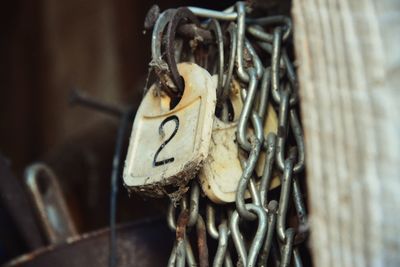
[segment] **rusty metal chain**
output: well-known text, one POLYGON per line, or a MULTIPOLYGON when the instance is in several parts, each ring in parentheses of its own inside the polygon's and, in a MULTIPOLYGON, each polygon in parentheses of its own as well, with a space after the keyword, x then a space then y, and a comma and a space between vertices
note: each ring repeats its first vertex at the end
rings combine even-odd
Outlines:
POLYGON ((236 193, 235 207, 226 205, 219 209, 218 216, 214 203, 200 196, 200 187, 196 180, 190 183, 190 191, 182 199, 179 205, 171 201, 167 217, 169 227, 176 232, 176 240, 167 266, 208 266, 211 261, 214 266, 232 266, 235 258, 238 266, 266 266, 270 262, 278 266, 302 266, 301 256, 298 248, 307 236, 307 216, 299 179, 304 176, 305 153, 302 129, 298 114, 298 87, 295 68, 288 54, 292 31, 292 22, 288 16, 274 16, 253 18, 249 9, 243 1, 221 12, 194 7, 170 9, 163 12, 149 15, 154 23, 152 38, 152 53, 153 59, 150 65, 158 77, 164 91, 171 97, 179 97, 183 89, 182 81, 176 68, 176 61, 194 61, 218 76, 217 93, 217 108, 220 112, 222 120, 229 121, 230 117, 227 103, 233 79, 240 83, 243 106, 237 126, 237 138, 243 170, 236 193), (264 122, 270 104, 278 113, 278 132, 264 132, 264 122), (265 152, 265 165, 261 177, 257 177, 255 170, 261 152, 265 152), (269 189, 274 172, 280 176, 280 188, 270 194, 269 189), (208 254, 206 233, 218 243, 215 253, 208 254), (198 252, 194 254, 189 236, 197 233, 198 252), (254 234, 242 230, 246 225, 257 226, 254 234), (205 215, 200 208, 200 201, 205 203, 205 215), (250 199, 246 199, 246 194, 250 194, 250 199))

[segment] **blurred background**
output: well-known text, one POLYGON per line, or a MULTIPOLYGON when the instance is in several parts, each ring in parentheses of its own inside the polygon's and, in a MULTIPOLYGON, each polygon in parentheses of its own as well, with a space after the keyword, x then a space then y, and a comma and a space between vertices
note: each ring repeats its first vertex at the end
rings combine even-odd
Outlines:
MULTIPOLYGON (((119 119, 104 113, 68 103, 72 89, 79 89, 83 94, 121 108, 137 107, 142 97, 150 59, 150 34, 144 32, 143 24, 146 13, 153 4, 158 4, 162 10, 172 7, 193 5, 221 10, 231 5, 236 1, 172 1, 97 0, 39 1, 17 0, 3 3, 0 18, 0 151, 16 180, 22 185, 25 167, 34 162, 45 162, 55 171, 79 234, 108 226, 111 167, 119 119)), ((151 216, 163 216, 166 207, 164 201, 147 199, 136 196, 129 197, 120 180, 117 221, 125 222, 151 216)), ((4 205, 0 200, 0 264, 29 250, 4 205)), ((280 6, 286 10, 280 13, 289 13, 289 4, 280 6)), ((125 136, 125 150, 129 136, 125 136)))
MULTIPOLYGON (((158 4, 161 10, 171 7, 192 5, 220 9, 228 7, 234 1, 171 1, 95 0, 80 1, 76 0, 60 1, 41 0, 37 1, 18 0, 4 2, 1 9, 0 21, 0 151, 16 179, 22 184, 25 167, 34 162, 44 162, 53 169, 58 179, 74 220, 80 233, 107 226, 109 213, 109 194, 112 159, 119 119, 106 114, 79 106, 72 107, 68 101, 72 89, 79 89, 83 94, 119 107, 137 106, 142 97, 150 59, 150 35, 144 33, 143 22, 148 9, 154 4, 158 4)), ((28 250, 6 207, 0 200, 0 264, 28 250)), ((118 222, 128 221, 158 214, 164 209, 163 201, 146 200, 136 196, 129 197, 121 184, 118 202, 118 222)))

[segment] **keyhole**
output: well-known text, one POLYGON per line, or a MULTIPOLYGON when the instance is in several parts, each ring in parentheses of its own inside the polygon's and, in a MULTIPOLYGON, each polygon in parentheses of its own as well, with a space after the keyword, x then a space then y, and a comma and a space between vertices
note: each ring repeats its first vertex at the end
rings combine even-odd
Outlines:
POLYGON ((170 103, 170 110, 174 109, 179 103, 183 95, 185 87, 185 82, 182 76, 181 77, 183 85, 183 91, 175 97, 172 97, 170 103))

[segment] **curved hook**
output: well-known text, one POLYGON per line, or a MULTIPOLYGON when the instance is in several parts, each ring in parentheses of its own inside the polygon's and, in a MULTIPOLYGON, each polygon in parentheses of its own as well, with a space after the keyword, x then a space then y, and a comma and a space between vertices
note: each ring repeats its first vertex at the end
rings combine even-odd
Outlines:
POLYGON ((272 170, 274 162, 276 150, 276 135, 273 133, 269 133, 267 137, 266 144, 265 143, 266 149, 266 154, 264 168, 260 183, 260 191, 261 205, 265 207, 267 205, 269 188, 272 174, 272 170))
POLYGON ((162 58, 161 47, 163 38, 159 38, 164 35, 163 34, 167 25, 170 22, 176 11, 175 9, 168 9, 166 10, 160 14, 154 26, 152 34, 151 46, 152 60, 152 65, 167 67, 166 63, 162 58))
POLYGON ((227 29, 228 34, 230 37, 230 50, 228 66, 226 74, 226 78, 224 82, 224 86, 222 95, 221 97, 224 102, 229 95, 229 94, 231 86, 231 81, 234 67, 235 63, 235 57, 237 46, 237 31, 236 27, 234 23, 230 23, 227 29))
POLYGON ((218 245, 216 253, 214 259, 213 266, 217 267, 222 266, 222 265, 225 260, 225 266, 230 264, 231 263, 231 259, 229 253, 229 251, 227 251, 228 244, 229 232, 226 221, 224 221, 219 225, 218 230, 219 236, 218 241, 218 245))
POLYGON ((247 161, 244 168, 241 176, 239 180, 235 201, 237 210, 243 218, 250 220, 256 219, 254 215, 246 209, 245 204, 244 196, 250 180, 252 174, 256 166, 262 145, 263 135, 262 127, 262 123, 259 117, 253 111, 252 118, 253 124, 256 133, 262 133, 256 137, 252 137, 252 142, 250 153, 247 161))
POLYGON ((225 21, 236 20, 237 18, 237 14, 236 12, 232 12, 232 8, 228 8, 228 9, 222 12, 203 8, 195 7, 188 7, 190 11, 191 11, 197 16, 207 18, 212 18, 220 20, 227 20, 225 21))
POLYGON ((215 40, 218 47, 218 81, 216 90, 217 92, 217 97, 219 104, 220 106, 221 104, 221 97, 223 92, 222 89, 223 82, 224 66, 224 49, 223 36, 220 24, 216 19, 212 19, 208 26, 209 30, 215 35, 215 40))
POLYGON ((247 127, 250 116, 252 112, 252 109, 254 101, 256 94, 257 80, 255 74, 255 72, 252 68, 250 71, 250 81, 247 92, 239 119, 238 123, 237 140, 240 146, 244 149, 248 151, 251 150, 251 145, 247 139, 247 127))
POLYGON ((269 202, 267 210, 269 211, 267 212, 268 218, 268 222, 267 231, 262 251, 260 254, 259 262, 259 266, 266 266, 267 264, 268 257, 270 253, 272 243, 275 232, 276 219, 277 215, 276 212, 278 208, 278 202, 275 200, 273 200, 269 202))
POLYGON ((190 205, 189 209, 190 213, 188 224, 189 227, 191 227, 195 225, 198 220, 199 214, 199 201, 200 189, 199 184, 195 181, 192 182, 192 183, 190 195, 190 205))
POLYGON ((197 237, 198 250, 199 262, 199 267, 203 267, 208 266, 209 260, 208 248, 207 243, 207 232, 205 223, 201 215, 199 215, 197 219, 196 227, 197 237))
POLYGON ((295 109, 291 109, 289 112, 290 121, 290 125, 295 139, 298 151, 298 159, 295 165, 294 164, 293 173, 297 173, 301 172, 304 168, 305 164, 305 149, 304 138, 301 125, 298 118, 297 113, 295 109))
POLYGON ((282 30, 279 26, 274 29, 274 37, 272 49, 271 62, 271 86, 272 96, 275 102, 279 104, 281 103, 281 96, 282 92, 279 81, 280 79, 280 68, 281 58, 284 61, 286 69, 288 73, 289 80, 293 87, 293 92, 291 92, 290 101, 291 106, 297 103, 298 99, 297 90, 297 82, 295 78, 295 72, 293 67, 291 64, 286 52, 282 50, 281 46, 282 42, 282 30))
POLYGON ((220 98, 218 100, 222 105, 221 119, 224 121, 228 121, 229 119, 233 120, 232 115, 230 119, 228 104, 227 99, 229 98, 231 90, 231 86, 233 71, 235 64, 235 60, 237 41, 237 32, 235 24, 233 22, 228 25, 227 31, 230 40, 229 51, 229 57, 224 77, 223 87, 220 98))
MULTIPOLYGON (((195 258, 192 249, 191 245, 186 236, 186 226, 187 228, 191 216, 187 208, 188 206, 187 200, 184 198, 182 198, 181 203, 181 210, 180 214, 178 218, 178 226, 179 224, 179 219, 181 219, 181 227, 185 228, 184 233, 180 228, 179 232, 180 238, 179 236, 180 241, 175 243, 173 248, 168 262, 168 266, 174 266, 176 265, 181 266, 185 263, 185 259, 188 262, 189 266, 195 266, 196 264, 195 258), (182 222, 182 217, 184 217, 184 222, 182 222)), ((169 228, 173 231, 177 231, 177 224, 175 220, 175 212, 176 208, 171 201, 167 213, 167 221, 169 228)))
POLYGON ((285 26, 285 30, 283 34, 282 40, 285 41, 291 36, 293 25, 292 27, 292 22, 290 18, 286 16, 280 15, 276 16, 274 16, 258 18, 254 19, 248 19, 247 18, 246 23, 251 25, 247 27, 247 31, 255 37, 262 41, 269 42, 273 42, 274 38, 272 34, 267 33, 258 27, 257 28, 254 24, 258 26, 268 26, 272 24, 284 24, 285 26))
POLYGON ((207 227, 208 232, 212 238, 217 239, 219 238, 219 234, 215 224, 215 210, 211 203, 207 203, 206 207, 206 211, 207 227))
POLYGON ((284 89, 281 94, 281 101, 279 106, 278 127, 277 139, 277 143, 276 162, 278 167, 282 170, 284 169, 284 165, 285 147, 285 141, 287 136, 289 124, 288 118, 289 108, 289 91, 288 89, 284 89))
POLYGON ((258 105, 258 114, 262 121, 264 122, 264 120, 268 106, 268 101, 270 82, 270 67, 267 67, 264 72, 261 83, 260 89, 260 93, 258 105))
POLYGON ((258 227, 256 233, 249 250, 249 253, 247 254, 245 247, 244 241, 239 229, 239 213, 236 211, 233 213, 230 222, 230 226, 234 243, 239 256, 239 261, 243 262, 243 266, 255 266, 257 259, 258 254, 262 246, 263 241, 267 230, 267 216, 265 210, 260 206, 252 204, 246 204, 246 209, 254 212, 254 216, 258 217, 258 227))
POLYGON ((292 182, 293 166, 294 160, 296 156, 296 149, 291 149, 289 157, 285 162, 285 166, 281 181, 281 193, 279 201, 279 206, 277 220, 277 234, 279 239, 284 243, 286 239, 286 219, 289 202, 290 193, 291 189, 292 182))
MULTIPOLYGON (((197 182, 193 181, 192 183, 190 195, 190 203, 188 203, 187 196, 186 194, 181 200, 181 211, 186 210, 184 209, 189 209, 189 219, 187 225, 189 227, 191 227, 195 225, 197 221, 199 214, 199 202, 200 190, 199 186, 197 182)), ((171 230, 176 230, 176 224, 175 213, 176 209, 172 201, 169 205, 167 212, 167 221, 168 225, 171 230)))
POLYGON ((213 266, 217 267, 222 266, 222 263, 225 262, 225 266, 228 267, 233 266, 230 254, 227 250, 228 243, 228 239, 230 234, 227 224, 226 219, 223 219, 217 230, 215 223, 215 210, 211 203, 207 203, 206 210, 206 215, 207 223, 206 221, 207 230, 210 236, 214 239, 218 239, 218 247, 214 259, 213 266))
MULTIPOLYGON (((290 265, 291 260, 293 252, 294 231, 294 229, 290 228, 289 228, 285 231, 286 240, 285 238, 285 243, 282 250, 282 255, 280 267, 289 267, 290 265)), ((296 261, 296 265, 300 262, 296 261)))
POLYGON ((258 56, 254 49, 251 45, 249 41, 245 39, 244 35, 245 27, 245 2, 236 2, 236 8, 238 13, 237 22, 237 37, 238 39, 236 56, 237 66, 237 73, 239 78, 246 82, 250 81, 249 80, 249 74, 245 70, 243 64, 243 52, 245 47, 249 53, 252 59, 253 66, 256 70, 256 74, 258 79, 262 77, 262 71, 263 67, 261 61, 258 56))
POLYGON ((36 163, 27 167, 25 173, 25 182, 26 184, 41 223, 46 237, 50 243, 55 243, 62 242, 69 237, 77 235, 77 231, 68 209, 67 205, 64 199, 63 194, 57 179, 56 175, 50 167, 42 163, 36 163))
POLYGON ((297 145, 298 151, 298 159, 296 164, 294 165, 293 170, 294 173, 299 173, 304 169, 305 163, 305 148, 303 135, 301 126, 295 110, 293 109, 289 109, 289 89, 284 89, 281 94, 281 101, 279 109, 278 128, 277 148, 276 157, 276 162, 278 167, 282 170, 284 170, 284 162, 285 152, 286 146, 285 141, 287 134, 288 129, 290 124, 297 145))
POLYGON ((171 73, 172 79, 178 88, 179 93, 182 94, 184 89, 184 82, 178 71, 175 56, 175 49, 174 45, 176 30, 181 20, 188 20, 198 26, 201 24, 196 17, 189 9, 185 7, 181 7, 176 10, 171 19, 168 25, 167 35, 166 50, 166 57, 168 66, 171 73))

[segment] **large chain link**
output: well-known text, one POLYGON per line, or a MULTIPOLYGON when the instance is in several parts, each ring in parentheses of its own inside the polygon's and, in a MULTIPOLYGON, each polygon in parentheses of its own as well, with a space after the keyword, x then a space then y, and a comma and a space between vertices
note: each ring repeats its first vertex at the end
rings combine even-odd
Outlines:
POLYGON ((168 95, 175 97, 182 92, 182 82, 176 72, 176 60, 194 61, 218 76, 217 93, 217 112, 222 120, 229 121, 232 117, 227 106, 233 80, 240 82, 243 105, 237 128, 237 142, 241 151, 239 156, 243 169, 236 193, 235 207, 228 205, 220 207, 206 199, 200 198, 200 188, 196 180, 190 183, 190 192, 182 198, 179 205, 172 200, 168 212, 168 225, 176 234, 176 241, 172 250, 168 266, 197 266, 196 255, 200 266, 208 266, 209 260, 207 245, 207 234, 218 243, 212 266, 233 266, 233 259, 237 259, 237 266, 265 266, 270 262, 278 266, 303 266, 298 247, 305 239, 307 231, 307 216, 299 179, 303 174, 305 160, 302 128, 298 116, 298 85, 294 66, 288 54, 292 31, 292 23, 290 18, 285 16, 275 16, 256 18, 248 17, 249 7, 243 2, 239 2, 222 12, 192 7, 167 10, 160 14, 155 22, 152 38, 152 51, 153 59, 151 65, 168 95), (264 124, 269 105, 273 105, 278 114, 278 132, 264 132, 264 124), (265 163, 261 177, 255 176, 255 169, 261 152, 265 152, 265 163), (272 177, 279 172, 281 187, 274 192, 268 193, 272 177), (196 228, 198 252, 194 253, 189 235, 196 228), (199 208, 201 201, 205 203, 205 216, 200 215, 203 210, 199 208), (257 229, 252 235, 253 223, 257 221, 257 229), (162 52, 163 42, 166 43, 165 57, 162 52), (246 200, 247 191, 251 194, 250 200, 246 200), (206 18, 200 24, 197 18, 206 18), (294 210, 295 216, 291 216, 290 210, 294 210), (190 41, 184 43, 180 38, 190 41))

